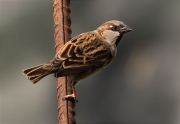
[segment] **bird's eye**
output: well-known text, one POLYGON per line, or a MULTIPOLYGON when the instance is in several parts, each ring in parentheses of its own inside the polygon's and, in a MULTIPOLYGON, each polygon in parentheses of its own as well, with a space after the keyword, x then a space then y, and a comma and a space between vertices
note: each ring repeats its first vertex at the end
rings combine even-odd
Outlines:
POLYGON ((110 28, 112 31, 117 31, 118 30, 118 26, 114 25, 111 25, 110 28))

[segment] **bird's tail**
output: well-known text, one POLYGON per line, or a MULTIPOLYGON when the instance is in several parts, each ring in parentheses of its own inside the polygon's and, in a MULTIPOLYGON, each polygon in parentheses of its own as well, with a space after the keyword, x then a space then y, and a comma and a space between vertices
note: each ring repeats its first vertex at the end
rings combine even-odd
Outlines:
POLYGON ((28 77, 28 81, 29 79, 34 85, 36 83, 44 77, 52 73, 53 73, 52 70, 52 68, 51 63, 44 63, 46 64, 42 64, 34 67, 28 68, 23 70, 23 73, 28 77))

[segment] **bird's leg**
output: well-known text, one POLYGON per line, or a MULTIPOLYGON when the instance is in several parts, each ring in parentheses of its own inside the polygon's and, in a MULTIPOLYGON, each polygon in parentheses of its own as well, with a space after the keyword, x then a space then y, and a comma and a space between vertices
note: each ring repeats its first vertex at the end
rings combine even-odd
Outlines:
POLYGON ((76 98, 76 91, 75 86, 72 85, 72 87, 73 93, 71 95, 67 95, 63 97, 63 100, 65 100, 69 98, 72 98, 76 101, 74 102, 78 102, 78 100, 76 98))

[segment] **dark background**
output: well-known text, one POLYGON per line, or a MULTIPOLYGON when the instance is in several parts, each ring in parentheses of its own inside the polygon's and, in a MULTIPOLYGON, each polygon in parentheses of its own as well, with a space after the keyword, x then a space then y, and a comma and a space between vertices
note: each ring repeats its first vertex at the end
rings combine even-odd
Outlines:
MULTIPOLYGON (((72 37, 81 33, 93 30, 106 21, 117 19, 122 21, 135 30, 125 35, 119 45, 117 57, 113 63, 101 72, 81 81, 77 87, 78 98, 79 102, 76 105, 76 119, 77 123, 145 123, 155 124, 159 123, 176 124, 180 123, 180 53, 180 1, 176 0, 84 0, 72 0, 70 6, 72 23, 71 27, 72 31, 72 37)), ((52 0, 0 0, 0 124, 57 124, 57 101, 56 82, 53 75, 46 77, 35 85, 29 82, 22 73, 22 69, 40 64, 48 61, 54 57, 55 52, 54 48, 53 29, 53 17, 52 0)))

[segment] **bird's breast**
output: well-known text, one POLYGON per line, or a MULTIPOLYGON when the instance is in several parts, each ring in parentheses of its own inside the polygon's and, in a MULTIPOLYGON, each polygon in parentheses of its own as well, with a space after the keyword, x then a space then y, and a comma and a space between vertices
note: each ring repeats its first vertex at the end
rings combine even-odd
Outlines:
POLYGON ((110 64, 115 58, 117 53, 117 49, 115 45, 113 45, 110 47, 112 58, 110 64))

